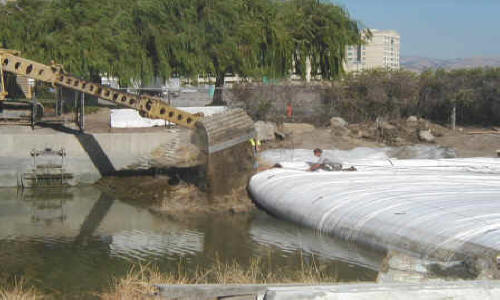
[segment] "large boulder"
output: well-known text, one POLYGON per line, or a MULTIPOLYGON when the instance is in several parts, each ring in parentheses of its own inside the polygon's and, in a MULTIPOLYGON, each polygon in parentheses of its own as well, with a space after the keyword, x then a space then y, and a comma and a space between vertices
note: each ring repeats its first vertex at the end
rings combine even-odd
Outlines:
POLYGON ((277 131, 277 127, 275 123, 271 122, 257 121, 255 124, 256 134, 256 138, 261 141, 271 141, 275 140, 275 132, 277 131))
POLYGON ((342 118, 338 117, 332 117, 330 120, 330 127, 334 128, 335 127, 345 127, 349 124, 342 118))
POLYGON ((406 122, 410 124, 417 124, 418 122, 418 118, 415 116, 411 116, 407 118, 406 122))
POLYGON ((316 129, 313 125, 305 123, 283 123, 282 127, 282 131, 287 134, 300 134, 312 132, 316 129))
POLYGON ((418 137, 420 141, 426 142, 428 143, 432 143, 435 141, 435 137, 434 136, 430 131, 431 130, 420 130, 418 133, 418 137))

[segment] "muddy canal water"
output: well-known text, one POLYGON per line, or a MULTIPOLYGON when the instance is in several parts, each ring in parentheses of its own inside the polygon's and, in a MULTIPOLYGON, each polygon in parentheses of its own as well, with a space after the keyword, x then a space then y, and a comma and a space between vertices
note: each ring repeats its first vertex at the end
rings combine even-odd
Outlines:
POLYGON ((335 274, 339 281, 374 281, 382 258, 380 254, 372 253, 301 227, 281 221, 258 211, 247 214, 158 216, 145 208, 126 203, 93 187, 38 190, 0 189, 0 282, 21 278, 43 291, 64 295, 82 295, 110 289, 112 280, 125 276, 133 265, 142 264, 156 265, 163 272, 176 273, 180 265, 188 272, 204 266, 210 266, 217 259, 223 262, 237 262, 244 266, 257 257, 273 269, 292 272, 313 261, 319 263, 323 271, 335 274))

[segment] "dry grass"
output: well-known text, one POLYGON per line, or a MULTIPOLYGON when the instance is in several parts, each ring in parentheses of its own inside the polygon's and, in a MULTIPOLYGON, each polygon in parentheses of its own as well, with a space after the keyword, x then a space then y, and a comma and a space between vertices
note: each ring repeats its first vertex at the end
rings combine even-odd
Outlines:
POLYGON ((32 287, 27 287, 24 280, 16 280, 11 286, 5 287, 0 287, 0 300, 28 300, 43 299, 47 297, 32 287))
POLYGON ((259 259, 251 259, 249 266, 243 266, 236 262, 228 263, 224 263, 217 259, 212 266, 205 268, 199 268, 192 272, 187 272, 187 269, 183 263, 179 263, 176 272, 166 273, 162 273, 156 267, 148 266, 140 266, 132 268, 125 277, 114 281, 110 292, 100 295, 102 299, 136 299, 148 297, 154 297, 156 291, 155 284, 205 284, 209 283, 216 284, 252 284, 293 283, 307 283, 338 282, 338 274, 329 275, 322 271, 319 265, 314 260, 312 264, 302 263, 300 269, 296 270, 283 270, 285 269, 272 270, 268 264, 259 259))

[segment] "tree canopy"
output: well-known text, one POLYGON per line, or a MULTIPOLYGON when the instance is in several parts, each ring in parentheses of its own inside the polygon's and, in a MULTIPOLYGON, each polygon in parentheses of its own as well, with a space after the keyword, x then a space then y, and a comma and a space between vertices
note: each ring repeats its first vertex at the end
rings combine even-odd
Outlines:
POLYGON ((0 47, 21 50, 24 56, 47 63, 53 59, 76 75, 95 80, 98 74, 104 73, 119 77, 123 83, 133 79, 146 81, 154 77, 168 78, 175 76, 191 77, 214 75, 219 86, 223 84, 225 74, 232 73, 245 77, 267 76, 276 78, 288 75, 295 70, 304 77, 306 61, 310 61, 314 75, 320 75, 326 79, 334 79, 343 72, 342 62, 345 56, 345 45, 361 43, 360 25, 341 7, 317 0, 105 0, 20 0, 0 6, 0 47))

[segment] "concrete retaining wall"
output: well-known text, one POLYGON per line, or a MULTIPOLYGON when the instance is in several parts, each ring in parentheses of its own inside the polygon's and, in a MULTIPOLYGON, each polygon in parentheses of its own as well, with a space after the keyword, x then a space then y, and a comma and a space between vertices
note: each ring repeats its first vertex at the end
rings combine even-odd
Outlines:
MULTIPOLYGON (((73 178, 70 182, 71 185, 82 184, 93 184, 103 176, 121 170, 134 169, 138 165, 144 165, 151 152, 160 145, 169 143, 175 135, 166 130, 161 132, 147 133, 112 133, 90 134, 65 133, 47 129, 33 130, 26 128, 14 127, 16 128, 2 128, 0 132, 1 145, 0 150, 0 187, 15 187, 19 185, 23 174, 33 169, 33 159, 30 154, 33 149, 42 150, 46 148, 57 150, 64 148, 66 155, 64 167, 67 172, 73 174, 73 178)), ((50 158, 55 160, 60 158, 50 158)))

